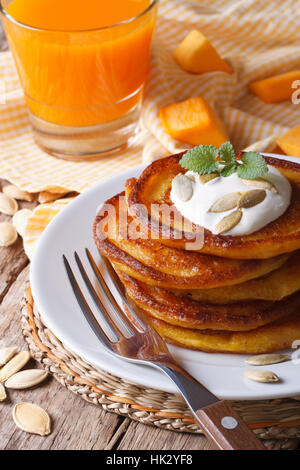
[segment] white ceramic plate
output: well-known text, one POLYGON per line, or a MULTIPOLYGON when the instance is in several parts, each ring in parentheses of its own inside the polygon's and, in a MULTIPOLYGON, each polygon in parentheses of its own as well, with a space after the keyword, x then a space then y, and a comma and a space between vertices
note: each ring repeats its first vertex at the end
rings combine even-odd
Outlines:
MULTIPOLYGON (((47 228, 39 241, 31 265, 30 280, 34 300, 41 315, 46 324, 61 341, 71 350, 93 365, 132 382, 148 387, 176 393, 176 388, 164 374, 147 366, 138 366, 115 358, 105 351, 88 325, 78 305, 66 275, 61 256, 66 255, 70 261, 76 275, 80 276, 74 262, 73 253, 75 249, 85 261, 85 247, 89 248, 95 259, 100 259, 92 238, 92 225, 98 206, 111 196, 122 191, 127 178, 139 175, 144 167, 137 167, 91 188, 78 197, 57 215, 47 228)), ((265 399, 300 395, 299 365, 289 362, 267 367, 279 375, 281 382, 274 384, 263 384, 247 381, 243 376, 243 370, 250 367, 245 364, 245 356, 225 354, 209 354, 170 346, 171 353, 185 369, 220 398, 229 399, 265 399)), ((92 306, 92 301, 84 285, 80 283, 81 288, 92 306)), ((92 276, 91 270, 87 271, 92 276)))

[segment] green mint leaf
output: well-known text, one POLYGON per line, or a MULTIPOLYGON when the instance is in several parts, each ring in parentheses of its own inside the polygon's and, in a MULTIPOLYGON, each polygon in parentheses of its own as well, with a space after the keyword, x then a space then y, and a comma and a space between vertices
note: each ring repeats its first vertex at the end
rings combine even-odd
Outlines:
POLYGON ((255 152, 245 152, 242 157, 242 161, 243 163, 238 166, 237 173, 240 178, 245 179, 255 179, 264 176, 268 171, 268 167, 263 157, 259 153, 255 152))
POLYGON ((219 149, 220 156, 222 161, 223 161, 227 164, 233 164, 236 160, 236 154, 232 145, 230 142, 224 142, 219 149))
POLYGON ((227 177, 233 174, 237 169, 237 163, 232 163, 234 164, 227 165, 223 168, 221 172, 221 176, 226 177, 227 177))
POLYGON ((200 145, 186 152, 182 157, 179 163, 184 168, 195 172, 201 175, 208 174, 215 172, 218 170, 220 163, 217 159, 220 152, 221 162, 225 165, 221 172, 222 177, 227 177, 236 172, 240 178, 247 179, 255 179, 264 176, 268 171, 268 167, 263 157, 258 152, 247 152, 242 155, 242 163, 236 162, 236 155, 233 147, 230 142, 226 142, 218 149, 212 145, 200 145))
POLYGON ((218 156, 218 150, 215 146, 209 145, 200 145, 188 151, 183 155, 179 163, 184 168, 195 172, 199 174, 209 174, 215 172, 218 168, 218 163, 216 160, 218 156))

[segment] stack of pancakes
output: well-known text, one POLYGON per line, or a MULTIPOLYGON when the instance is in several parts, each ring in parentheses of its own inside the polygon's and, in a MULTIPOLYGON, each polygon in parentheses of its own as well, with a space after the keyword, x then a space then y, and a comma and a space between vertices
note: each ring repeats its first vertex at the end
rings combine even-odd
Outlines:
POLYGON ((300 201, 300 165, 273 158, 266 158, 267 163, 276 167, 292 184, 292 201, 287 211, 279 218, 253 234, 244 236, 215 235, 185 220, 184 229, 172 212, 170 217, 166 219, 157 208, 172 206, 170 191, 173 178, 179 173, 186 173, 179 163, 181 155, 175 155, 152 163, 142 174, 139 179, 132 179, 126 182, 126 192, 113 197, 101 209, 94 223, 94 238, 100 252, 110 260, 124 285, 128 296, 167 342, 185 347, 209 352, 262 353, 290 348, 294 340, 300 339, 300 250, 300 201), (203 245, 195 250, 190 241, 199 233, 204 233, 203 245))

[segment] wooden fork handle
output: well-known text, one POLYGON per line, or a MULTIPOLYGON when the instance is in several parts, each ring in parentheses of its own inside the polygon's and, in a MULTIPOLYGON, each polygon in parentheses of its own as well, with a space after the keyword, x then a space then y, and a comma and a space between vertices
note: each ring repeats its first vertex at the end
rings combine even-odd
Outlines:
POLYGON ((204 432, 218 450, 267 450, 237 413, 233 409, 227 401, 223 400, 196 411, 196 416, 200 425, 204 432))
POLYGON ((208 390, 200 384, 177 364, 169 362, 167 363, 151 363, 163 371, 177 386, 206 436, 218 450, 267 450, 256 437, 239 415, 234 411, 229 403, 224 400, 220 400, 208 390))

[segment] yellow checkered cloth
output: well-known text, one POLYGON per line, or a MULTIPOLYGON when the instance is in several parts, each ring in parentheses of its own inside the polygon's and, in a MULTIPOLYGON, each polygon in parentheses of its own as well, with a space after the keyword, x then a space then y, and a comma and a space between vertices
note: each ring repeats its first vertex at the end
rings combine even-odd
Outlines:
MULTIPOLYGON (((0 176, 29 191, 49 190, 55 192, 70 190, 80 192, 94 183, 102 181, 142 162, 149 162, 154 159, 180 150, 185 147, 166 134, 158 117, 158 111, 161 106, 195 96, 202 95, 214 106, 227 128, 232 142, 236 149, 274 150, 276 138, 290 128, 300 123, 300 106, 287 101, 279 104, 266 104, 249 92, 247 84, 252 81, 299 68, 300 60, 300 0, 161 0, 153 46, 151 70, 143 104, 140 128, 135 144, 125 155, 102 159, 98 162, 83 162, 77 163, 58 160, 46 154, 35 145, 30 131, 24 101, 11 55, 7 52, 0 54, 0 84, 6 95, 6 102, 0 105, 0 176), (234 71, 232 75, 220 72, 197 75, 188 74, 175 63, 171 53, 180 42, 193 29, 198 29, 206 35, 219 52, 230 64, 234 71)), ((32 246, 49 219, 53 206, 57 209, 62 203, 36 208, 35 223, 29 223, 25 243, 30 238, 31 246, 27 253, 32 252, 32 246)))

